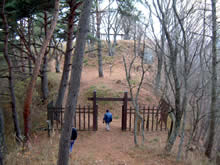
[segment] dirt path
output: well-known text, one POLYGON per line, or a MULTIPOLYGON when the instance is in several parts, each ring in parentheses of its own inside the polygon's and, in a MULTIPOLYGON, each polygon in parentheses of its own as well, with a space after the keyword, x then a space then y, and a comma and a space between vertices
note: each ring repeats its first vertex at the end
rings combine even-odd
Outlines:
MULTIPOLYGON (((72 165, 160 165, 164 164, 171 165, 175 165, 178 163, 174 161, 174 157, 170 156, 165 157, 162 150, 165 143, 166 136, 166 132, 156 132, 152 133, 152 132, 145 133, 145 139, 146 137, 145 144, 141 147, 135 147, 133 140, 133 133, 129 131, 125 132, 122 132, 120 127, 121 123, 121 119, 117 119, 112 122, 110 131, 105 131, 105 126, 100 119, 98 131, 94 132, 79 132, 79 135, 74 147, 73 154, 72 152, 70 161, 72 165)), ((141 136, 139 136, 139 142, 141 142, 141 136)))
POLYGON ((74 147, 74 152, 72 153, 73 161, 72 159, 72 164, 76 164, 77 162, 80 164, 128 164, 125 162, 129 162, 133 161, 126 152, 128 149, 129 144, 127 143, 132 143, 132 134, 130 133, 125 133, 120 130, 120 125, 119 120, 115 120, 111 125, 111 129, 110 131, 106 131, 105 129, 105 125, 103 123, 99 122, 99 127, 98 131, 94 132, 90 132, 85 134, 85 132, 81 132, 79 133, 79 137, 74 147))

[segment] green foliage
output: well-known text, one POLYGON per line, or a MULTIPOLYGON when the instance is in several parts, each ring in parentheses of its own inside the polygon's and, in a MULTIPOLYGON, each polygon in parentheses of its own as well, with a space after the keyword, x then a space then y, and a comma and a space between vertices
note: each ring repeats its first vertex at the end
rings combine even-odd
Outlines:
POLYGON ((99 86, 101 87, 95 86, 91 86, 88 90, 86 94, 88 97, 92 97, 93 96, 93 92, 96 91, 97 95, 97 97, 105 97, 113 94, 111 89, 108 89, 104 86, 99 86))
MULTIPOLYGON (((57 92, 59 88, 60 79, 60 75, 56 73, 50 72, 48 72, 48 84, 49 94, 47 103, 48 102, 52 101, 50 100, 55 100, 57 97, 57 92)), ((35 97, 35 101, 39 103, 39 101, 41 102, 42 91, 41 90, 41 79, 39 78, 36 83, 36 92, 38 96, 36 99, 35 97)))
POLYGON ((31 16, 31 15, 44 11, 49 11, 54 9, 55 0, 9 0, 6 2, 5 9, 8 16, 8 22, 11 24, 16 24, 16 21, 22 18, 31 16))
POLYGON ((83 59, 83 64, 84 66, 88 66, 88 59, 86 58, 83 59))
POLYGON ((87 39, 90 40, 95 41, 95 42, 99 40, 96 38, 97 37, 92 35, 94 34, 88 33, 87 39))
POLYGON ((0 53, 0 71, 2 69, 6 69, 7 67, 7 65, 5 60, 3 56, 3 53, 0 53))
POLYGON ((24 98, 27 84, 30 79, 28 79, 24 81, 16 81, 15 88, 14 87, 16 98, 18 103, 20 103, 24 102, 24 98))
POLYGON ((152 102, 152 98, 151 97, 147 97, 144 99, 148 102, 152 102))
POLYGON ((127 16, 132 16, 132 13, 135 9, 135 5, 134 7, 135 3, 133 0, 117 0, 118 5, 118 9, 121 14, 127 16))
POLYGON ((123 16, 129 17, 134 19, 137 20, 138 20, 141 13, 135 6, 135 4, 136 4, 138 0, 116 0, 118 5, 118 12, 123 16))
POLYGON ((113 64, 114 60, 114 56, 103 56, 103 64, 113 64))
POLYGON ((130 82, 132 86, 136 86, 138 84, 137 80, 130 80, 130 82))
MULTIPOLYGON (((40 78, 38 78, 36 84, 33 94, 33 101, 31 107, 31 128, 32 132, 34 132, 39 128, 46 128, 46 121, 45 123, 47 112, 47 102, 43 103, 41 99, 41 82, 40 78)), ((14 139, 14 134, 11 132, 14 132, 14 128, 12 118, 10 101, 9 103, 8 100, 8 96, 7 98, 2 98, 1 96, 1 101, 4 102, 8 102, 8 103, 7 103, 3 105, 4 109, 5 123, 6 137, 6 142, 8 150, 10 151, 15 148, 16 143, 14 139)), ((27 79, 22 81, 18 79, 16 81, 15 87, 15 91, 17 110, 18 113, 20 126, 22 131, 23 131, 23 113, 24 101, 26 93, 27 85, 30 80, 30 78, 27 79)), ((60 76, 58 74, 54 73, 48 73, 49 95, 48 102, 56 98, 57 92, 59 85, 60 76)))

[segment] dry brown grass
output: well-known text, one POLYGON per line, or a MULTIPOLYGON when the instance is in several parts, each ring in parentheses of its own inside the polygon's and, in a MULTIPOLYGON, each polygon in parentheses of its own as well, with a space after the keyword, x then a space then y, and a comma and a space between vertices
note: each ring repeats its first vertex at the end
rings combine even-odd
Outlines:
MULTIPOLYGON (((101 127, 99 132, 80 132, 70 159, 70 164, 89 165, 100 165, 104 164, 109 165, 128 164, 131 165, 138 164, 142 165, 147 164, 153 164, 155 165, 163 163, 174 164, 183 164, 181 163, 177 163, 172 155, 165 156, 162 149, 163 142, 162 138, 163 136, 156 138, 152 136, 148 136, 148 140, 146 142, 144 146, 136 147, 132 145, 133 138, 131 132, 124 133, 119 130, 113 130, 110 132, 110 136, 106 136, 105 130, 101 127), (104 145, 110 140, 116 144, 104 145), (159 146, 154 146, 159 144, 159 146), (84 146, 87 145, 87 148, 84 146), (118 141, 114 140, 118 139, 118 141)), ((32 137, 27 149, 24 150, 20 147, 16 148, 14 151, 7 155, 5 162, 6 165, 52 165, 56 164, 57 158, 59 139, 60 134, 57 131, 51 138, 47 138, 46 133, 41 133, 32 137)), ((113 125, 111 129, 116 129, 113 125)))
POLYGON ((37 136, 33 136, 30 141, 28 145, 28 149, 26 146, 25 150, 22 146, 16 148, 13 152, 11 152, 6 156, 5 163, 7 165, 51 165, 56 164, 57 158, 58 145, 56 136, 49 139, 43 134, 41 136, 40 134, 37 136))

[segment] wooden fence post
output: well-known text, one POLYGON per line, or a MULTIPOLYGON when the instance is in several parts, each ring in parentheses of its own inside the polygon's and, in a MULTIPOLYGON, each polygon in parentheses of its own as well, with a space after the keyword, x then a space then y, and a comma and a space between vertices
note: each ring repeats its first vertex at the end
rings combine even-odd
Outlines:
POLYGON ((153 105, 152 112, 152 131, 154 131, 154 107, 153 105))
POLYGON ((81 109, 80 104, 78 108, 79 108, 79 130, 81 130, 81 109))
POLYGON ((158 122, 159 118, 159 113, 157 109, 156 112, 156 132, 158 129, 158 124, 159 120, 158 122))
POLYGON ((86 111, 86 107, 84 105, 83 111, 84 109, 83 113, 84 123, 84 131, 86 128, 86 119, 85 121, 86 115, 85 117, 86 111))
POLYGON ((131 121, 132 115, 132 108, 130 106, 130 111, 129 115, 130 113, 129 120, 129 131, 131 131, 131 125, 132 119, 131 121))
POLYGON ((126 131, 127 127, 127 104, 128 98, 127 94, 129 93, 125 92, 124 93, 123 103, 122 110, 122 130, 125 131, 126 131))
POLYGON ((88 130, 90 130, 90 105, 88 105, 88 130))
POLYGON ((96 105, 96 119, 95 117, 96 121, 96 132, 98 129, 98 105, 96 105))
POLYGON ((97 111, 96 98, 96 91, 94 91, 93 94, 93 130, 96 131, 97 131, 97 127, 98 129, 97 124, 97 111))
POLYGON ((122 105, 122 117, 121 126, 122 132, 124 129, 124 119, 125 121, 124 116, 124 105, 122 105))

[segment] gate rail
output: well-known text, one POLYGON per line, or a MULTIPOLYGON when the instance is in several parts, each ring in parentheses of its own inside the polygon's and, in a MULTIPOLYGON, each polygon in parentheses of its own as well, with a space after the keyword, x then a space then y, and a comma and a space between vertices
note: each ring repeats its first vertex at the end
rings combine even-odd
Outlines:
MULTIPOLYGON (((159 131, 167 130, 167 122, 165 122, 162 120, 161 119, 161 112, 160 108, 156 107, 146 107, 144 106, 139 108, 139 111, 143 119, 144 125, 144 129, 146 129, 148 131, 159 131)), ((128 126, 128 130, 131 131, 133 128, 134 130, 135 114, 135 109, 132 107, 131 107, 127 109, 126 119, 127 118, 128 118, 127 122, 128 126)))
MULTIPOLYGON (((96 131, 98 126, 97 122, 97 114, 98 106, 94 107, 96 108, 89 106, 91 105, 84 106, 78 105, 76 108, 76 110, 73 121, 72 126, 76 128, 80 131, 92 131, 90 130, 96 131)), ((56 123, 56 128, 54 129, 62 129, 64 121, 64 112, 65 108, 63 107, 59 108, 53 107, 51 103, 49 103, 47 109, 47 119, 49 124, 48 125, 49 128, 48 129, 50 130, 54 128, 54 120, 56 123)))

